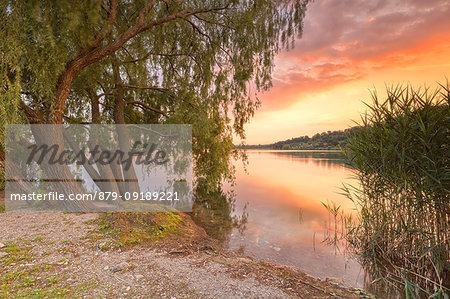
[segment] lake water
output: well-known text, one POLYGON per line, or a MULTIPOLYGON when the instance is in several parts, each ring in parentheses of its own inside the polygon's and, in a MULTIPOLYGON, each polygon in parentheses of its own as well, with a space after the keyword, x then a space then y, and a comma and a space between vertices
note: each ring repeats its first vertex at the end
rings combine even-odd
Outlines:
MULTIPOLYGON (((356 261, 337 248, 324 242, 330 232, 334 233, 334 221, 321 202, 332 202, 350 213, 354 208, 351 202, 339 193, 343 182, 350 182, 351 171, 345 166, 343 157, 339 152, 321 151, 271 151, 247 150, 249 164, 246 172, 241 162, 236 162, 236 186, 227 186, 226 190, 233 190, 234 210, 229 211, 234 218, 233 225, 229 230, 224 228, 226 221, 211 221, 203 225, 209 234, 220 239, 223 246, 233 251, 248 255, 274 263, 299 267, 309 274, 321 278, 330 278, 350 286, 362 287, 364 282, 364 272, 356 261)), ((215 209, 228 209, 223 205, 217 205, 215 209)))

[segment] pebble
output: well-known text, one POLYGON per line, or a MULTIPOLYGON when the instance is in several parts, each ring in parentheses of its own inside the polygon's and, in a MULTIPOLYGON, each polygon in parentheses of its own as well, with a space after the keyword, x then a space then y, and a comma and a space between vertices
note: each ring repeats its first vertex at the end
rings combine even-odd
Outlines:
POLYGON ((6 245, 0 242, 0 248, 2 248, 6 247, 6 245))
POLYGON ((144 276, 143 275, 139 275, 139 274, 134 277, 138 280, 140 280, 144 278, 144 276))
POLYGON ((0 252, 0 258, 4 257, 5 256, 9 254, 5 252, 4 252, 0 252))
POLYGON ((121 263, 117 265, 111 267, 110 270, 113 273, 119 272, 125 270, 127 267, 128 269, 128 264, 124 262, 122 263, 121 263))

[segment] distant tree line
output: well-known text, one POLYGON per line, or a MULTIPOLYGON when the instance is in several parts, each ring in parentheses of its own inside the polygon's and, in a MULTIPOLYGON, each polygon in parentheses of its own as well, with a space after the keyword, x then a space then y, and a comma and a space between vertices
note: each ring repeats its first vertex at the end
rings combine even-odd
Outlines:
POLYGON ((239 146, 240 148, 251 149, 265 149, 288 150, 312 150, 325 149, 327 150, 344 148, 347 144, 349 136, 357 133, 360 127, 353 127, 348 129, 335 131, 329 131, 315 134, 311 137, 307 136, 302 136, 270 144, 249 145, 245 145, 239 146))

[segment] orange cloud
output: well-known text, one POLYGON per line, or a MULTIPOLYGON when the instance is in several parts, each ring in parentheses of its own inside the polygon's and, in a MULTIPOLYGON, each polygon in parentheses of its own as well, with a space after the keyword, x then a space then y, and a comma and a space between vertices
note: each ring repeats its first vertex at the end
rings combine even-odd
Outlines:
POLYGON ((309 67, 311 68, 300 70, 292 70, 283 75, 280 79, 275 80, 273 88, 268 92, 261 95, 260 98, 263 104, 263 110, 274 110, 286 108, 299 101, 304 94, 322 91, 343 83, 359 79, 364 76, 359 72, 349 63, 336 64, 330 63, 325 63, 309 67))
POLYGON ((433 56, 437 52, 448 50, 450 31, 450 1, 430 1, 426 4, 417 0, 406 3, 397 1, 373 1, 369 2, 362 0, 331 0, 329 1, 317 1, 310 4, 306 16, 303 37, 296 43, 296 47, 293 51, 281 53, 278 57, 273 89, 260 96, 263 111, 284 109, 302 100, 304 95, 323 91, 350 82, 359 80, 378 70, 410 66, 423 60, 423 56, 433 56))
POLYGON ((363 101, 370 101, 368 89, 376 88, 382 92, 385 85, 403 83, 435 85, 436 81, 441 81, 450 75, 450 1, 446 0, 425 1, 421 0, 377 0, 373 1, 359 0, 316 0, 308 5, 302 38, 298 40, 293 50, 280 53, 277 58, 272 89, 258 96, 262 102, 261 110, 247 127, 248 143, 265 143, 287 138, 329 130, 348 128, 364 109, 363 101))

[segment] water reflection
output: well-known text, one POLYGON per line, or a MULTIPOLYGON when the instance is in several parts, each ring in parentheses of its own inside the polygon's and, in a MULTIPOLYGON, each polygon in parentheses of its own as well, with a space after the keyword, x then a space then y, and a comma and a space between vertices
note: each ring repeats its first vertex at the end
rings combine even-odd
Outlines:
POLYGON ((338 194, 340 184, 352 174, 346 167, 342 156, 339 152, 265 151, 248 151, 249 164, 247 174, 240 162, 236 163, 236 184, 233 188, 225 186, 225 193, 215 194, 216 199, 198 199, 194 207, 194 219, 207 230, 210 235, 218 239, 224 247, 276 263, 296 266, 302 268, 309 274, 323 278, 328 277, 353 286, 362 287, 364 280, 360 265, 337 249, 324 243, 330 228, 330 215, 321 203, 331 200, 349 212, 354 207, 348 200, 338 194), (233 189, 234 193, 226 193, 233 189))
POLYGON ((337 151, 258 151, 253 151, 252 154, 265 154, 269 153, 276 156, 293 161, 298 161, 308 163, 312 163, 322 167, 332 168, 338 165, 346 166, 345 161, 341 152, 337 151))
POLYGON ((211 192, 206 192, 206 191, 201 184, 196 191, 196 198, 191 215, 198 225, 204 228, 211 237, 219 241, 219 244, 225 247, 228 247, 229 242, 232 231, 234 229, 242 233, 245 229, 245 226, 247 222, 248 215, 245 208, 240 216, 234 214, 235 201, 235 196, 232 191, 226 192, 221 191, 211 192))
MULTIPOLYGON (((404 298, 404 291, 401 286, 387 285, 381 280, 373 281, 376 275, 371 275, 379 266, 368 265, 363 268, 345 252, 345 246, 342 242, 342 233, 344 229, 340 213, 344 210, 347 215, 354 212, 354 207, 351 201, 339 194, 343 182, 356 184, 352 180, 353 172, 345 166, 343 157, 339 152, 271 151, 254 151, 248 150, 249 165, 246 173, 241 162, 236 162, 236 186, 224 186, 224 191, 208 194, 201 189, 194 205, 192 216, 197 223, 204 227, 209 235, 219 240, 222 246, 230 250, 279 264, 296 266, 317 277, 328 278, 347 285, 365 289, 381 298, 404 298), (328 212, 323 203, 330 205, 337 211, 336 215, 328 212)), ((385 278, 393 275, 385 273, 385 278)))

